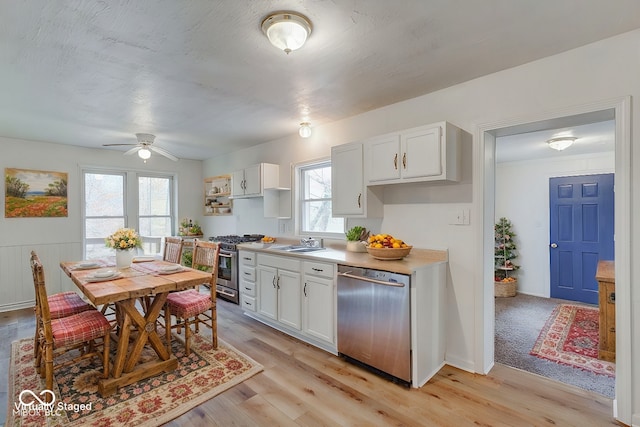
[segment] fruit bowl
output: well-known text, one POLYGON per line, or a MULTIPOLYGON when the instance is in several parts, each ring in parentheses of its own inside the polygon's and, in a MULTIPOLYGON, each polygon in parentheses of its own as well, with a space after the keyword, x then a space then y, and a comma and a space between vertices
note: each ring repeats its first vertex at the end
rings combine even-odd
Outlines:
POLYGON ((376 259, 381 260, 401 260, 411 252, 412 246, 408 246, 400 248, 375 248, 368 246, 366 248, 369 255, 376 259))

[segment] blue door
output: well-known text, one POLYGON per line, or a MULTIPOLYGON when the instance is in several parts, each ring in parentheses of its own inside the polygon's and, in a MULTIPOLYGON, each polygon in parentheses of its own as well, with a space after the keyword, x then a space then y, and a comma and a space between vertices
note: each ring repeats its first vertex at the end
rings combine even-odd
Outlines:
POLYGON ((598 286, 595 276, 598 260, 614 260, 614 174, 598 174, 579 176, 550 178, 549 183, 550 207, 550 263, 551 297, 598 305, 598 286))

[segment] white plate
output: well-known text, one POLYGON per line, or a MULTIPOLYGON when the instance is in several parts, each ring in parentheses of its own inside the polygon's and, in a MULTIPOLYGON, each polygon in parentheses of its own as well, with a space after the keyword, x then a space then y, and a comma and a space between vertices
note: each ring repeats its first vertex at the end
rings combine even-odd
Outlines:
POLYGON ((77 263, 75 268, 80 269, 89 269, 98 267, 99 265, 98 263, 91 261, 84 261, 79 263, 77 263))
POLYGON ((112 275, 107 277, 103 277, 89 276, 86 279, 87 282, 99 282, 115 280, 121 277, 121 273, 117 272, 116 273, 112 275))
POLYGON ((109 278, 117 274, 117 272, 113 270, 100 270, 102 271, 98 271, 93 274, 92 277, 97 278, 109 278))
POLYGON ((176 265, 166 266, 161 267, 160 270, 160 271, 165 272, 173 272, 182 269, 182 266, 177 264, 176 265))
POLYGON ((156 259, 152 256, 138 256, 133 258, 133 262, 135 263, 146 262, 154 261, 156 259))

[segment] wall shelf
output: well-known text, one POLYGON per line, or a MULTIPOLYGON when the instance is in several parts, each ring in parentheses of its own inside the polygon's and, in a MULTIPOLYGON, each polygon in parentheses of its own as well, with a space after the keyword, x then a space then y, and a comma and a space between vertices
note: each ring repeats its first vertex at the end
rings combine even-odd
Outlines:
POLYGON ((218 176, 210 177, 204 179, 204 216, 221 216, 232 215, 233 211, 233 202, 231 198, 231 175, 222 175, 218 176))

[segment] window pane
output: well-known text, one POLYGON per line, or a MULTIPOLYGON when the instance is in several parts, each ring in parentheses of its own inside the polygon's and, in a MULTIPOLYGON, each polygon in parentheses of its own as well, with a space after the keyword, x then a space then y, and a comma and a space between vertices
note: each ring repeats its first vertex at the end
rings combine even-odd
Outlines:
POLYGON ((167 178, 153 177, 138 177, 139 187, 139 215, 144 216, 152 215, 159 216, 165 215, 167 216, 171 214, 171 180, 167 178))
POLYGON ((87 217, 96 216, 124 216, 124 176, 120 175, 111 175, 91 173, 86 173, 84 177, 85 192, 85 214, 87 217))
POLYGON ((303 172, 304 178, 304 191, 303 198, 307 200, 312 199, 331 199, 331 167, 327 166, 321 167, 312 169, 308 169, 303 172))
POLYGON ((303 221, 302 228, 304 232, 325 232, 344 233, 343 218, 333 218, 331 215, 331 200, 327 201, 322 201, 306 202, 302 204, 303 213, 302 215, 303 221))

